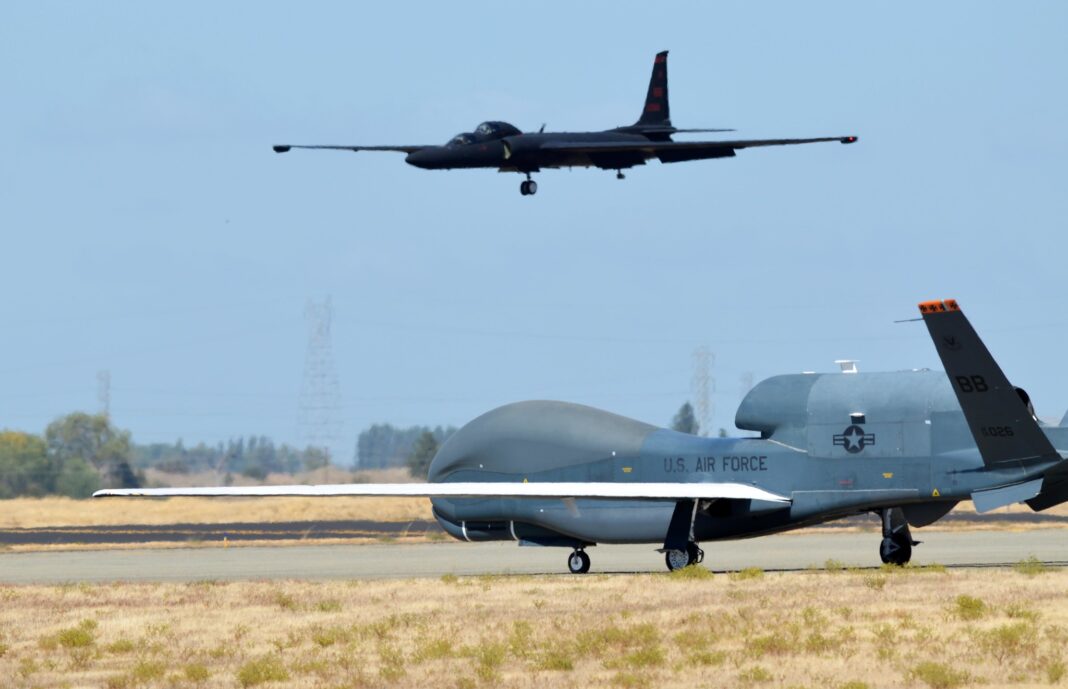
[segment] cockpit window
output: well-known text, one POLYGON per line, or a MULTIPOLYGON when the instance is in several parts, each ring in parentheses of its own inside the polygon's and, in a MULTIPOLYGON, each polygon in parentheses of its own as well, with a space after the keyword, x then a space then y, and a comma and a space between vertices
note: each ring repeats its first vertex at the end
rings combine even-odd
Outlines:
POLYGON ((476 128, 475 133, 481 137, 491 137, 499 131, 499 126, 491 122, 483 122, 476 128))
POLYGON ((447 145, 464 145, 472 143, 476 140, 473 135, 469 133, 461 133, 452 138, 447 145))

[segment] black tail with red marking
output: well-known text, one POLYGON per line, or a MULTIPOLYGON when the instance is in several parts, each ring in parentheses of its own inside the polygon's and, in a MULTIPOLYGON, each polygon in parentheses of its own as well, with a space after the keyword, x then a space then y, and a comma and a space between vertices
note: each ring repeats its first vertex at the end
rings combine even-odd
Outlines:
POLYGON ((657 54, 655 58, 645 103, 641 116, 635 126, 656 126, 671 127, 668 94, 667 60, 668 50, 657 54))

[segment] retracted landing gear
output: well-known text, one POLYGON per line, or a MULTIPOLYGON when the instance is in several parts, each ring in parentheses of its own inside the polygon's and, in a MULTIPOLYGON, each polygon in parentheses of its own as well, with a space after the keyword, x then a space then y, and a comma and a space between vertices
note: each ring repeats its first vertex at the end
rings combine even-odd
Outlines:
POLYGON ((669 550, 665 551, 665 559, 667 567, 670 571, 681 569, 687 566, 703 562, 704 556, 704 552, 695 542, 689 542, 684 550, 669 550))
POLYGON ((590 568, 591 562, 589 555, 582 549, 575 549, 568 559, 568 565, 569 571, 573 574, 584 574, 588 572, 590 568))
POLYGON ((527 179, 520 184, 520 191, 521 195, 532 195, 536 194, 538 186, 536 182, 531 178, 530 173, 526 173, 527 179))
POLYGON ((878 510, 882 521, 883 537, 880 546, 880 557, 883 564, 905 565, 910 561, 913 547, 921 543, 912 539, 908 524, 900 507, 878 510))

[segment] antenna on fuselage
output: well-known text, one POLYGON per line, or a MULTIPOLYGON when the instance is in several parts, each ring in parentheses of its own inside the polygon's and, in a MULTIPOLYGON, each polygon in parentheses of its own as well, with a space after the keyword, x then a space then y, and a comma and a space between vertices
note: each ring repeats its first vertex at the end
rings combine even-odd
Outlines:
POLYGON ((543 133, 545 129, 547 123, 543 123, 540 128, 539 127, 538 133, 543 133))
POLYGON ((854 374, 858 373, 857 360, 843 359, 835 360, 835 364, 839 365, 841 372, 845 374, 854 374))

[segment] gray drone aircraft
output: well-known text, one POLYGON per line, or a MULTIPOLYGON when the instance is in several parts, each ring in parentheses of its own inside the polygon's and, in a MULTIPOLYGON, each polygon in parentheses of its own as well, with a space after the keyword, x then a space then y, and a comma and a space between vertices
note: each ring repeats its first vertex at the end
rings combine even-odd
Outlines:
POLYGON ((414 495, 431 497, 436 518, 448 534, 465 541, 515 540, 522 544, 572 548, 567 564, 572 573, 585 573, 591 565, 586 548, 599 543, 648 543, 660 545, 670 570, 703 560, 699 542, 772 534, 862 513, 879 514, 883 528, 879 554, 885 563, 907 564, 915 542, 909 529, 935 523, 960 501, 971 499, 980 513, 1021 501, 1039 511, 1068 500, 1068 462, 1056 447, 1068 447, 1068 415, 1056 428, 1038 423, 1026 393, 1008 380, 954 300, 920 303, 920 310, 946 371, 780 375, 763 381, 748 394, 737 411, 736 426, 759 434, 748 438, 704 438, 660 428, 592 408, 560 402, 534 401, 503 406, 474 420, 448 438, 432 461, 428 483, 100 490, 96 496, 414 495))
POLYGON ((703 141, 673 142, 671 135, 679 133, 728 132, 732 129, 678 129, 670 121, 667 73, 667 50, 655 57, 645 104, 640 118, 635 124, 597 132, 546 132, 542 131, 525 133, 507 122, 491 121, 481 123, 473 132, 457 134, 444 145, 385 145, 363 146, 337 145, 275 145, 272 150, 282 154, 296 148, 358 151, 389 151, 406 153, 406 162, 422 169, 495 168, 502 172, 518 172, 527 176, 520 186, 521 195, 535 195, 538 186, 530 175, 545 168, 592 167, 616 170, 618 179, 624 179, 622 171, 656 158, 665 163, 732 157, 738 149, 835 141, 845 144, 856 142, 857 136, 823 137, 819 138, 703 141))

